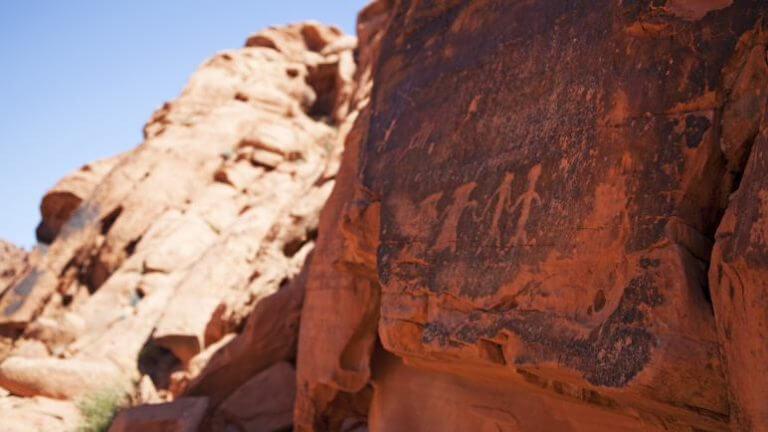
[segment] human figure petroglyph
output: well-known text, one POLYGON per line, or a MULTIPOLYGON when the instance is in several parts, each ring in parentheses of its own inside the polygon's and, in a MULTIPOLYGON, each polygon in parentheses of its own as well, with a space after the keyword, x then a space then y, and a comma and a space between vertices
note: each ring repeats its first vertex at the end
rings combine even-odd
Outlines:
POLYGON ((397 118, 395 118, 395 119, 391 121, 385 132, 383 139, 376 145, 376 151, 381 152, 385 147, 387 142, 389 142, 390 136, 393 131, 395 126, 397 122, 397 118))
POLYGON ((512 207, 507 210, 512 213, 519 207, 521 207, 520 216, 517 222, 515 234, 510 240, 508 246, 525 245, 528 243, 526 227, 530 214, 531 206, 534 201, 541 202, 540 196, 535 189, 541 173, 541 165, 537 164, 532 167, 528 174, 528 189, 520 196, 512 207))
POLYGON ((478 204, 473 200, 468 199, 477 185, 477 182, 469 182, 458 187, 453 194, 453 202, 446 211, 442 228, 435 242, 435 251, 441 251, 449 247, 452 253, 456 251, 457 232, 459 220, 463 212, 467 207, 473 208, 478 204))
POLYGON ((511 194, 512 181, 514 180, 514 173, 507 172, 504 177, 500 185, 492 195, 478 217, 472 216, 477 223, 485 218, 490 207, 494 201, 494 197, 498 196, 491 222, 490 232, 487 238, 486 242, 490 242, 495 241, 497 247, 501 247, 503 241, 501 232, 499 228, 499 222, 511 194))
POLYGON ((435 126, 434 124, 426 124, 420 128, 418 132, 415 133, 410 141, 408 148, 412 149, 424 147, 424 146, 428 141, 431 136, 435 126))
POLYGON ((541 172, 541 164, 532 166, 527 176, 528 184, 527 190, 520 195, 516 200, 512 203, 512 186, 515 176, 512 172, 505 173, 500 185, 489 198, 479 215, 474 215, 473 219, 478 223, 487 217, 489 211, 493 206, 493 212, 488 236, 486 238, 486 244, 490 243, 499 248, 505 246, 509 247, 517 245, 523 245, 528 243, 526 228, 533 202, 541 202, 540 195, 535 191, 541 172), (500 223, 502 217, 505 211, 511 215, 519 208, 520 215, 515 226, 515 232, 508 242, 504 244, 500 223))
POLYGON ((434 220, 438 217, 437 204, 443 194, 442 191, 430 195, 425 199, 418 204, 419 213, 424 216, 428 220, 434 220))
MULTIPOLYGON (((492 209, 489 231, 484 244, 491 244, 498 248, 515 246, 528 244, 528 240, 526 228, 534 203, 541 203, 541 197, 536 191, 536 187, 541 174, 541 164, 532 166, 527 176, 527 188, 513 203, 512 198, 512 190, 515 174, 511 172, 506 172, 501 182, 494 192, 488 199, 478 214, 472 212, 472 219, 478 223, 486 219, 492 209), (500 224, 504 214, 513 215, 519 208, 519 217, 516 222, 514 233, 505 244, 500 224)), ((455 189, 452 195, 452 202, 443 214, 443 222, 435 243, 434 249, 437 253, 448 248, 452 252, 456 252, 457 234, 458 225, 462 214, 467 208, 472 209, 479 207, 479 203, 469 197, 478 185, 475 181, 463 184, 455 189)), ((420 204, 420 212, 432 215, 436 212, 435 206, 440 195, 433 194, 420 204)))

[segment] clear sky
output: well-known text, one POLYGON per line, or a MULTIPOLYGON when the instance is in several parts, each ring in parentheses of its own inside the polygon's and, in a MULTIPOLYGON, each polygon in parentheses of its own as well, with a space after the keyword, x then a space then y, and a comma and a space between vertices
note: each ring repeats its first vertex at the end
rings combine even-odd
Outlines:
POLYGON ((39 221, 39 202, 46 190, 60 178, 85 163, 132 148, 140 142, 142 126, 155 108, 176 96, 197 65, 217 51, 241 46, 249 34, 266 26, 311 19, 338 25, 348 33, 352 33, 357 12, 367 0, 30 0, 0 1, 0 237, 25 247, 34 245, 34 229, 39 221))

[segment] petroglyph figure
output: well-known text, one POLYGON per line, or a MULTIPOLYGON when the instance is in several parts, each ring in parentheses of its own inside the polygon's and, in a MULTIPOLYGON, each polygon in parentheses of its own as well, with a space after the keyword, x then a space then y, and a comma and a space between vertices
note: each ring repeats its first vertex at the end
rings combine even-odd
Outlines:
MULTIPOLYGON (((510 172, 505 173, 500 185, 490 197, 478 215, 473 212, 472 217, 478 223, 484 220, 492 210, 489 232, 484 244, 491 244, 498 248, 515 246, 528 244, 526 228, 533 204, 542 202, 540 196, 536 191, 536 186, 541 173, 541 165, 537 164, 530 169, 527 178, 528 182, 527 189, 512 203, 512 188, 515 175, 510 172), (504 242, 502 230, 500 223, 504 214, 512 215, 519 209, 520 214, 515 226, 515 230, 508 242, 504 242)), ((478 207, 478 202, 469 198, 471 194, 477 186, 477 182, 468 182, 455 189, 452 195, 452 202, 443 214, 443 223, 434 245, 434 251, 439 252, 449 248, 451 252, 456 252, 457 232, 460 217, 467 208, 472 209, 478 207)), ((420 206, 420 213, 429 215, 430 220, 437 216, 435 206, 440 195, 434 194, 426 199, 420 206)))
POLYGON ((514 180, 514 173, 506 172, 501 184, 490 198, 478 217, 474 217, 475 221, 479 222, 485 218, 490 207, 493 202, 495 197, 498 197, 491 221, 490 233, 487 238, 486 242, 495 242, 495 247, 501 247, 503 242, 502 238, 502 234, 499 228, 499 222, 511 194, 512 181, 514 180))
POLYGON ((413 149, 416 148, 421 148, 425 146, 431 136, 434 129, 435 125, 431 124, 427 124, 422 126, 420 130, 413 136, 409 144, 409 148, 413 149))
POLYGON ((449 247, 452 253, 456 251, 457 231, 459 220, 465 208, 469 207, 472 208, 478 204, 474 201, 468 198, 477 185, 475 182, 469 182, 458 187, 453 194, 453 202, 446 211, 443 225, 435 244, 435 251, 441 251, 449 247))
POLYGON ((526 229, 526 225, 530 216, 530 212, 533 201, 541 202, 541 198, 535 190, 537 183, 541 173, 541 165, 537 164, 532 167, 528 174, 528 189, 520 196, 512 207, 507 210, 512 214, 517 207, 521 207, 520 216, 517 222, 515 234, 510 240, 508 246, 522 245, 526 245, 528 242, 526 229))
POLYGON ((541 173, 541 165, 537 164, 531 168, 527 176, 528 182, 527 190, 512 203, 512 183, 515 177, 513 173, 507 172, 496 190, 490 197, 480 214, 473 217, 475 221, 479 222, 485 219, 492 207, 493 209, 489 232, 485 244, 492 244, 499 248, 506 246, 524 245, 528 243, 526 228, 533 202, 541 202, 541 198, 535 189, 541 173), (515 226, 515 231, 507 243, 504 243, 500 225, 501 217, 505 212, 512 215, 519 207, 520 215, 515 226))

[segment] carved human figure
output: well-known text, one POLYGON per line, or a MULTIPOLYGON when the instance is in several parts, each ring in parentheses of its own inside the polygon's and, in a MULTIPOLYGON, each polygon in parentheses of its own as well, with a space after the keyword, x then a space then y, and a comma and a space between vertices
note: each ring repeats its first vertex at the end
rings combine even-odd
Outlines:
POLYGON ((535 189, 541 173, 541 165, 537 164, 532 167, 528 174, 528 189, 516 200, 515 204, 507 209, 511 214, 520 206, 520 216, 517 222, 515 233, 509 241, 508 246, 528 245, 526 227, 530 214, 531 206, 534 201, 541 202, 541 198, 535 189))

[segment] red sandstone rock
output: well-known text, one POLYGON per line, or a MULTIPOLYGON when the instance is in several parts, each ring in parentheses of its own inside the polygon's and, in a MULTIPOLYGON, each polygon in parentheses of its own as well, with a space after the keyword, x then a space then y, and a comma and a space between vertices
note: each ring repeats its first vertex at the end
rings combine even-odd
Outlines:
POLYGON ((388 20, 392 5, 387 1, 376 1, 363 10, 358 19, 358 32, 361 50, 356 80, 358 85, 353 95, 354 123, 350 122, 344 153, 335 188, 320 216, 318 243, 309 271, 301 327, 297 371, 298 389, 295 413, 297 430, 337 430, 346 421, 360 414, 339 390, 350 393, 364 392, 370 377, 370 353, 373 347, 378 319, 378 285, 375 274, 375 245, 378 235, 378 222, 375 208, 367 212, 370 198, 360 186, 357 177, 360 147, 367 131, 370 114, 368 103, 371 76, 384 26, 388 20), (369 233, 370 237, 354 235, 362 232, 369 233))
POLYGON ((617 2, 599 7, 548 2, 516 4, 485 0, 468 3, 396 2, 373 71, 372 114, 359 135, 350 134, 339 180, 321 217, 317 256, 310 269, 299 350, 296 420, 300 430, 326 430, 349 409, 336 403, 373 385, 370 430, 726 430, 731 419, 740 430, 761 430, 766 424, 763 370, 761 296, 765 289, 760 261, 765 245, 760 236, 759 180, 744 193, 749 167, 732 204, 725 198, 736 188, 765 106, 764 4, 756 2, 617 2), (707 272, 714 233, 728 206, 718 243, 737 254, 723 258, 722 273, 707 272), (749 287, 740 298, 724 295, 733 284, 749 287), (714 314, 708 300, 708 287, 726 286, 714 295, 714 314), (377 335, 382 351, 373 354, 377 335))
POLYGON ((150 432, 196 432, 202 420, 207 408, 207 399, 203 397, 197 398, 181 398, 169 403, 153 405, 144 405, 123 410, 116 417, 109 428, 109 432, 131 432, 135 431, 150 432))
POLYGON ((11 356, 5 359, 0 365, 0 386, 15 395, 22 396, 43 396, 53 398, 74 400, 80 397, 106 389, 110 390, 123 388, 127 388, 125 379, 114 365, 106 361, 65 360, 56 358, 11 356))
POLYGON ((60 180, 43 198, 40 205, 42 220, 37 229, 36 233, 38 241, 45 243, 51 243, 58 234, 62 227, 82 201, 88 198, 108 172, 120 162, 122 155, 118 155, 113 157, 86 164, 77 171, 60 180))
POLYGON ((746 65, 740 75, 753 75, 753 85, 747 96, 756 100, 753 106, 741 110, 741 123, 752 122, 756 126, 749 130, 755 135, 747 136, 744 149, 738 153, 748 160, 738 188, 728 203, 728 208, 718 229, 709 271, 709 281, 731 398, 732 423, 735 430, 754 431, 768 429, 768 385, 768 370, 765 366, 768 359, 768 349, 765 342, 768 336, 768 244, 768 134, 765 109, 768 97, 764 39, 751 47, 749 59, 760 56, 755 62, 760 68, 757 74, 746 65))
POLYGON ((293 422, 293 409, 296 387, 295 372, 292 366, 284 361, 274 365, 256 375, 241 386, 228 397, 214 412, 210 421, 212 431, 224 431, 229 429, 253 432, 277 432, 289 429, 293 422))
POLYGON ((0 294, 2 294, 5 290, 25 269, 27 261, 27 253, 14 245, 0 240, 0 294))
MULTIPOLYGON (((315 242, 319 211, 333 187, 350 116, 355 40, 335 28, 307 22, 267 29, 251 37, 244 48, 221 52, 200 66, 177 99, 158 108, 144 128, 145 142, 123 155, 86 166, 60 181, 43 199, 39 238, 45 243, 23 267, 9 266, 18 254, 12 248, 4 248, 0 280, 0 383, 13 393, 29 397, 40 395, 69 399, 129 380, 132 403, 157 402, 180 396, 188 389, 211 399, 210 414, 238 388, 274 364, 294 359, 303 289, 295 280, 315 242)), ((293 371, 278 367, 281 399, 261 398, 265 406, 249 406, 250 412, 264 416, 263 425, 290 426, 294 385, 293 371), (269 404, 278 402, 280 412, 272 419, 269 404)), ((165 405, 121 419, 116 428, 135 427, 148 415, 147 429, 172 427, 164 420, 175 418, 178 405, 165 405)), ((232 398, 222 418, 254 426, 252 421, 234 414, 254 384, 232 398)), ((253 382, 271 381, 273 371, 253 382)))
MULTIPOLYGON (((191 273, 183 282, 190 261, 201 258, 200 268, 226 250, 233 263, 226 272, 232 277, 217 290, 210 291, 195 320, 161 327, 160 340, 166 335, 196 338, 211 319, 211 314, 232 290, 247 291, 253 254, 268 255, 288 244, 306 239, 313 230, 313 221, 332 184, 328 166, 334 166, 341 140, 335 118, 346 112, 348 102, 339 95, 349 77, 348 67, 352 59, 351 47, 322 52, 326 45, 341 37, 338 30, 305 23, 264 32, 263 39, 281 38, 285 53, 269 47, 255 46, 220 53, 199 68, 176 101, 170 102, 155 112, 145 128, 145 142, 121 157, 118 164, 104 177, 92 194, 70 193, 84 199, 74 212, 54 212, 56 221, 67 219, 56 240, 41 260, 11 291, 0 298, 0 325, 22 327, 34 319, 47 301, 83 297, 78 293, 98 291, 113 276, 125 279, 129 273, 141 276, 152 273, 168 274, 169 284, 180 283, 180 296, 195 295, 199 285, 211 283, 191 273), (284 230, 272 242, 272 229, 284 230), (188 244, 190 248, 177 248, 178 243, 188 244)), ((277 261, 271 267, 284 266, 275 274, 293 275, 298 266, 290 260, 277 261)), ((241 299, 224 304, 242 318, 241 299)), ((77 309, 81 302, 76 300, 71 307, 77 309)))
POLYGON ((216 407, 250 377, 255 375, 273 364, 291 359, 295 356, 298 336, 299 318, 303 301, 306 273, 302 273, 294 281, 275 293, 261 300, 250 315, 241 333, 215 353, 201 372, 191 383, 185 394, 192 396, 203 395, 209 397, 212 407, 216 407))
POLYGON ((0 423, 4 432, 68 431, 76 430, 81 420, 79 412, 73 402, 37 397, 26 398, 11 396, 0 396, 0 423))

